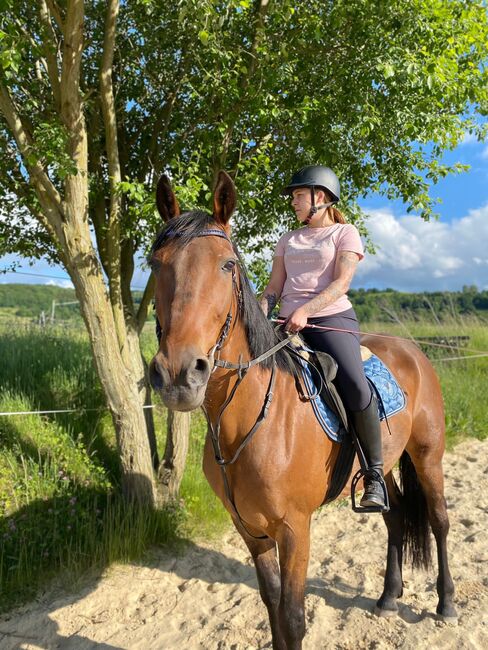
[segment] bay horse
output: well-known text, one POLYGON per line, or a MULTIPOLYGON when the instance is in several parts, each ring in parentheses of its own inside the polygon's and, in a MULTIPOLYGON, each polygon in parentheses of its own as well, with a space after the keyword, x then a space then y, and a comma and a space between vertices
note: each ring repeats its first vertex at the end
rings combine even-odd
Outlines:
MULTIPOLYGON (((221 170, 213 196, 213 214, 200 211, 181 212, 167 177, 160 178, 155 196, 158 209, 166 224, 154 243, 149 261, 156 278, 155 303, 159 333, 159 350, 150 363, 151 383, 169 409, 185 411, 203 407, 209 426, 204 450, 203 469, 209 484, 222 501, 252 555, 256 568, 260 593, 269 614, 274 649, 299 650, 305 633, 304 594, 309 556, 311 515, 324 501, 340 445, 328 439, 318 424, 310 404, 298 393, 290 359, 283 349, 276 351, 277 334, 261 310, 246 277, 237 249, 231 244, 229 220, 236 206, 236 192, 232 179, 221 170)), ((439 382, 431 364, 415 344, 401 340, 364 337, 361 342, 385 362, 401 385, 407 399, 406 409, 389 419, 391 434, 383 428, 384 471, 391 509, 383 515, 388 530, 387 561, 383 592, 374 609, 379 616, 392 616, 398 611, 397 600, 402 594, 402 563, 405 550, 415 566, 429 566, 430 525, 438 548, 437 616, 445 621, 457 619, 453 603, 454 585, 449 571, 446 544, 449 524, 444 495, 442 461, 444 449, 444 411, 439 382), (395 481, 391 470, 400 458, 401 490, 395 481)))

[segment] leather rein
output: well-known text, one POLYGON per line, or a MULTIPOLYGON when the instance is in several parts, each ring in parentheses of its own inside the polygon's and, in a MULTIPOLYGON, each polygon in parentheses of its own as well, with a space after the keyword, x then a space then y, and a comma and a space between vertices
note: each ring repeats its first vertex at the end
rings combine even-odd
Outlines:
MULTIPOLYGON (((232 494, 226 470, 227 466, 236 462, 243 450, 251 440, 267 416, 273 399, 276 376, 276 363, 274 359, 272 364, 271 375, 262 407, 259 415, 251 430, 247 433, 231 458, 226 460, 222 454, 220 437, 221 421, 224 413, 234 397, 238 388, 250 369, 275 354, 290 343, 290 335, 254 359, 244 362, 240 358, 238 364, 220 358, 220 352, 228 337, 233 319, 232 307, 234 294, 237 298, 237 312, 242 311, 243 301, 242 292, 237 282, 236 275, 236 269, 234 265, 232 272, 233 293, 229 310, 216 342, 207 355, 213 373, 218 368, 237 370, 238 378, 232 389, 220 408, 215 425, 211 421, 204 406, 201 406, 207 421, 216 462, 221 470, 226 498, 229 502, 233 512, 246 534, 255 539, 267 539, 268 535, 256 536, 249 532, 237 509, 232 494), (218 358, 214 357, 218 352, 218 358)), ((202 231, 196 237, 214 236, 222 238, 229 242, 234 250, 231 240, 223 230, 215 228, 202 231)), ((159 342, 162 335, 160 323, 156 315, 156 334, 159 342)), ((167 237, 178 236, 178 233, 172 234, 170 230, 167 237)))

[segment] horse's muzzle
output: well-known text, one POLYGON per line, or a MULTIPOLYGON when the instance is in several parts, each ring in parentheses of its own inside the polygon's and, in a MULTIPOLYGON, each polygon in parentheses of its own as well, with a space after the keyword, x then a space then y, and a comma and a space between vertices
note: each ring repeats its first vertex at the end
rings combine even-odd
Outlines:
POLYGON ((149 367, 149 374, 150 382, 154 390, 158 392, 163 402, 168 409, 179 411, 190 411, 199 407, 203 402, 208 381, 211 371, 211 364, 206 356, 192 356, 186 359, 180 366, 178 371, 173 373, 168 370, 168 366, 162 354, 158 353, 151 361, 149 367))

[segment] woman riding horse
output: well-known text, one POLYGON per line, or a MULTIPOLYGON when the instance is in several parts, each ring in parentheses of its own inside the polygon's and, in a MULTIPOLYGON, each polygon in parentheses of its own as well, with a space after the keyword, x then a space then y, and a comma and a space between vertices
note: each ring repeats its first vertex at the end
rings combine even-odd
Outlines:
POLYGON ((291 204, 299 220, 304 226, 283 235, 277 243, 270 279, 262 295, 260 303, 265 314, 269 314, 280 299, 280 318, 285 319, 285 331, 300 332, 312 349, 326 352, 334 358, 338 366, 335 382, 348 411, 366 457, 368 468, 364 483, 365 491, 359 505, 367 512, 386 509, 383 484, 383 461, 380 424, 377 399, 365 376, 360 349, 359 324, 347 293, 358 263, 364 256, 360 235, 355 226, 347 223, 335 205, 340 200, 340 186, 338 178, 330 168, 322 166, 307 166, 295 173, 283 192, 292 196, 291 204), (307 324, 316 325, 319 329, 311 329, 307 324))

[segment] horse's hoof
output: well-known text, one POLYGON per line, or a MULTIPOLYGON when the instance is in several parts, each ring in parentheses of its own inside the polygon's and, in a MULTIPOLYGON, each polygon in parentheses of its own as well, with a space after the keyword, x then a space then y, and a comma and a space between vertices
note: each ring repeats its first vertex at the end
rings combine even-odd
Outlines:
POLYGON ((393 618, 397 616, 398 614, 398 609, 395 610, 391 609, 386 609, 382 608, 377 605, 376 605, 374 609, 374 614, 378 616, 378 617, 387 618, 393 618))
POLYGON ((442 607, 438 607, 436 611, 436 620, 453 625, 457 625, 458 620, 458 616, 455 607, 451 604, 447 604, 442 607))
POLYGON ((437 613, 436 616, 436 620, 441 621, 441 622, 455 626, 458 624, 458 619, 457 615, 444 615, 437 613))

